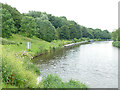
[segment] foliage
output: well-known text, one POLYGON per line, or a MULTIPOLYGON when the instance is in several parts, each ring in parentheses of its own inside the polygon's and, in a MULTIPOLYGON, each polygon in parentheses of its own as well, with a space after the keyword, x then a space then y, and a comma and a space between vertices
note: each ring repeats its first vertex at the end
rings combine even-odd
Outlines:
POLYGON ((80 41, 78 40, 80 39, 73 38, 75 39, 73 39, 75 43, 80 41))
POLYGON ((50 42, 51 41, 55 39, 56 38, 56 34, 54 26, 52 26, 52 24, 47 20, 36 19, 37 29, 37 34, 36 35, 37 37, 50 42))
POLYGON ((85 27, 81 27, 82 33, 82 37, 86 38, 91 35, 89 34, 91 33, 89 33, 87 28, 85 27))
POLYGON ((17 86, 9 84, 6 84, 2 82, 2 88, 19 88, 17 86))
POLYGON ((70 39, 70 34, 69 27, 65 25, 63 26, 62 27, 57 29, 57 30, 59 34, 59 38, 62 39, 70 39))
POLYGON ((36 26, 35 19, 31 17, 25 16, 24 16, 21 21, 21 24, 20 31, 22 34, 23 35, 29 37, 31 37, 35 35, 36 33, 36 26))
POLYGON ((106 30, 104 30, 103 32, 102 30, 102 35, 101 39, 111 39, 111 33, 106 30))
POLYGON ((71 80, 68 82, 63 82, 61 78, 59 76, 50 74, 51 75, 44 76, 43 80, 42 81, 45 89, 46 88, 87 88, 87 86, 83 84, 78 81, 71 80))
POLYGON ((32 71, 27 70, 24 66, 24 63, 22 58, 14 57, 14 53, 11 52, 9 55, 5 49, 4 47, 3 52, 5 54, 1 54, 3 55, 2 58, 2 74, 3 82, 7 84, 15 85, 23 88, 24 87, 34 88, 38 86, 36 84, 37 80, 36 82, 37 75, 32 71))
POLYGON ((82 34, 81 36, 82 32, 80 29, 80 26, 75 22, 74 21, 70 21, 70 24, 68 25, 70 30, 70 39, 77 38, 78 39, 82 37, 82 34))
POLYGON ((12 36, 12 33, 15 32, 16 28, 14 24, 14 21, 11 15, 8 11, 9 10, 4 9, 0 9, 0 12, 2 12, 2 37, 10 38, 8 37, 12 36))
POLYGON ((63 22, 63 18, 59 17, 51 16, 53 15, 49 14, 48 15, 49 20, 55 28, 58 28, 59 26, 59 28, 64 25, 63 22))
POLYGON ((103 31, 100 29, 96 29, 88 28, 88 31, 90 35, 88 35, 89 38, 94 39, 111 39, 111 34, 112 33, 108 32, 108 30, 103 30, 103 31))
POLYGON ((80 29, 80 26, 76 23, 73 21, 69 21, 68 20, 69 24, 61 26, 60 28, 57 28, 57 31, 60 39, 70 39, 77 38, 78 39, 82 37, 81 34, 82 33, 80 29))
POLYGON ((25 15, 33 17, 36 21, 35 20, 37 27, 36 35, 37 37, 50 42, 51 41, 55 39, 56 39, 56 32, 54 27, 48 19, 48 17, 46 13, 44 13, 36 11, 28 11, 30 12, 25 14, 25 15))
POLYGON ((113 46, 120 48, 120 41, 115 41, 111 44, 113 44, 113 46))
POLYGON ((112 32, 112 39, 115 41, 120 41, 120 29, 119 27, 116 31, 112 32))
POLYGON ((8 11, 11 15, 11 16, 13 19, 15 23, 14 24, 17 28, 18 30, 15 32, 19 32, 18 31, 20 27, 21 20, 22 16, 20 12, 15 8, 14 8, 7 4, 2 4, 2 8, 8 10, 8 11))
POLYGON ((48 15, 47 17, 46 13, 41 12, 37 11, 29 11, 29 13, 25 13, 25 15, 30 16, 34 18, 39 18, 41 20, 48 20, 48 15))
POLYGON ((118 30, 112 32, 112 33, 113 44, 112 42, 113 46, 120 48, 120 28, 116 29, 118 30))

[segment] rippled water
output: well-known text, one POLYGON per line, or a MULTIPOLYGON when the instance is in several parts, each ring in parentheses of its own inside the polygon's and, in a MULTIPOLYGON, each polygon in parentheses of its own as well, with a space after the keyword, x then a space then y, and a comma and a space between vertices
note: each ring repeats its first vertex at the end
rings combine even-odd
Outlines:
POLYGON ((72 79, 81 81, 81 82, 86 84, 91 88, 118 88, 118 50, 117 48, 112 46, 112 41, 97 41, 99 42, 94 42, 90 44, 87 44, 81 45, 77 47, 66 48, 58 50, 55 51, 45 55, 40 56, 34 59, 33 62, 38 65, 39 65, 40 69, 42 75, 49 74, 58 74, 63 80, 64 81, 69 81, 72 77, 72 79))

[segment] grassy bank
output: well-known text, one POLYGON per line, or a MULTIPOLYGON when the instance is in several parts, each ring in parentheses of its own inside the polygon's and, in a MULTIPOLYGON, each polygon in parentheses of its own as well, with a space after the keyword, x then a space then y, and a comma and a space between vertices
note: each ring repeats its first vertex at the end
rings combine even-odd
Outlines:
POLYGON ((120 48, 120 41, 113 41, 112 45, 116 47, 120 48))
MULTIPOLYGON (((31 59, 36 56, 42 54, 44 54, 51 51, 52 50, 59 48, 61 48, 63 45, 63 40, 55 40, 51 42, 47 42, 43 40, 39 39, 35 37, 31 38, 24 37, 20 35, 16 35, 14 34, 11 38, 7 39, 3 38, 2 40, 2 44, 0 44, 0 48, 2 48, 2 84, 3 88, 26 88, 24 87, 29 88, 51 88, 56 86, 56 88, 58 87, 62 88, 63 87, 68 87, 66 88, 73 87, 78 87, 82 88, 83 86, 86 87, 85 85, 75 81, 71 80, 68 82, 62 82, 62 80, 57 76, 58 77, 49 75, 51 76, 44 77, 44 78, 37 86, 37 77, 39 76, 40 72, 39 68, 32 63, 31 59), (27 50, 26 47, 26 42, 29 42, 27 41, 31 42, 31 50, 27 50), (52 83, 55 81, 53 80, 57 80, 54 82, 58 82, 60 81, 61 84, 59 86, 59 83, 58 84, 52 83)), ((72 41, 66 40, 64 40, 64 44, 68 44, 72 43, 72 41)))
MULTIPOLYGON (((33 55, 33 57, 41 53, 51 52, 49 51, 55 48, 59 48, 62 47, 63 43, 63 41, 61 40, 55 40, 51 42, 47 42, 43 40, 39 39, 35 37, 31 38, 24 37, 19 35, 12 35, 14 36, 8 39, 3 41, 3 43, 6 47, 7 48, 11 51, 19 52, 20 51, 28 51, 29 55, 30 53, 32 57, 33 55), (26 48, 26 42, 31 42, 31 49, 29 52, 26 48), (7 44, 6 46, 6 42, 7 40, 7 44)), ((72 43, 70 42, 72 41, 65 40, 64 39, 64 44, 72 43)))

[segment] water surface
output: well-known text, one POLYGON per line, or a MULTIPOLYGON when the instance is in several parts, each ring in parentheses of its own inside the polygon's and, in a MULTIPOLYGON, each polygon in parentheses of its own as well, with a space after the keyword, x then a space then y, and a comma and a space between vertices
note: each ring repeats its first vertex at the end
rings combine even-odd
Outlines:
MULTIPOLYGON (((74 47, 61 49, 51 53, 37 57, 38 58, 35 58, 33 62, 38 65, 39 65, 41 73, 41 75, 50 74, 57 74, 61 77, 63 81, 68 81, 71 79, 77 80, 88 85, 88 87, 93 88, 118 88, 118 50, 117 48, 112 46, 112 41, 97 41, 99 42, 94 42, 90 44, 86 44, 78 46, 79 47, 74 47)), ((119 51, 120 53, 120 50, 119 51)))

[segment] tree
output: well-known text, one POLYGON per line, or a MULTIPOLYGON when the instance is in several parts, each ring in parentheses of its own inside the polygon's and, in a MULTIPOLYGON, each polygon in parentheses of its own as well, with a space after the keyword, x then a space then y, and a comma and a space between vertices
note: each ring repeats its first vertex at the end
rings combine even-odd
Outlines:
POLYGON ((70 39, 77 38, 78 39, 82 37, 80 25, 79 25, 74 21, 68 21, 67 19, 66 24, 64 21, 65 25, 64 23, 61 27, 58 27, 57 31, 59 34, 60 39, 70 39))
POLYGON ((17 30, 16 32, 20 31, 19 30, 22 17, 21 13, 15 8, 11 7, 11 6, 6 4, 2 4, 2 8, 8 10, 8 11, 11 15, 11 18, 13 18, 15 27, 17 27, 16 31, 17 30))
POLYGON ((20 30, 21 30, 20 33, 25 36, 30 37, 31 37, 36 34, 36 26, 35 19, 33 17, 25 16, 24 16, 21 21, 21 25, 20 30))
POLYGON ((82 37, 88 38, 86 37, 93 38, 93 36, 89 29, 85 27, 83 27, 81 28, 82 32, 82 37))
POLYGON ((102 32, 102 37, 100 38, 105 39, 110 39, 111 38, 111 34, 106 30, 105 30, 103 31, 102 32))
POLYGON ((57 29, 57 30, 59 34, 59 38, 62 39, 70 39, 70 31, 68 26, 65 25, 63 26, 62 27, 57 29))
POLYGON ((64 25, 65 25, 63 21, 67 19, 66 18, 53 16, 49 14, 48 15, 49 20, 56 29, 59 27, 59 28, 63 26, 64 25))
POLYGON ((52 26, 51 22, 50 22, 47 20, 42 20, 39 18, 36 19, 37 29, 37 34, 36 35, 37 37, 50 42, 51 41, 55 39, 56 39, 56 32, 54 26, 52 26))
POLYGON ((78 39, 82 37, 82 31, 79 24, 78 24, 74 21, 69 21, 69 26, 68 24, 70 31, 70 39, 77 38, 78 39))
POLYGON ((1 9, 0 7, 0 12, 2 12, 2 37, 7 38, 8 38, 13 35, 11 34, 14 33, 16 30, 16 28, 14 24, 15 23, 11 15, 8 10, 4 9, 1 9))
POLYGON ((30 12, 23 15, 34 17, 32 18, 38 18, 42 20, 48 20, 48 17, 46 13, 45 12, 43 13, 44 12, 34 11, 28 11, 30 12))
POLYGON ((119 27, 116 31, 112 32, 112 39, 115 41, 120 41, 120 29, 119 27))

